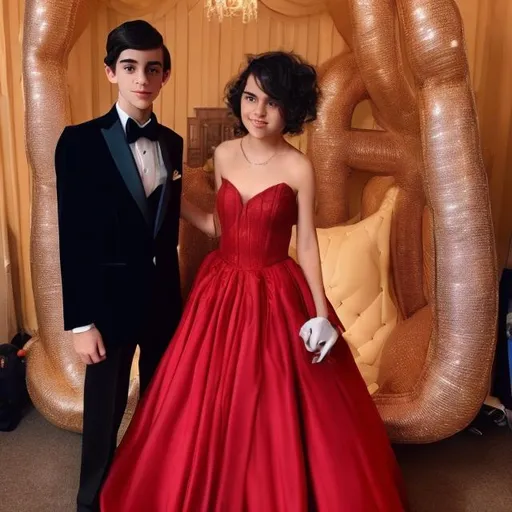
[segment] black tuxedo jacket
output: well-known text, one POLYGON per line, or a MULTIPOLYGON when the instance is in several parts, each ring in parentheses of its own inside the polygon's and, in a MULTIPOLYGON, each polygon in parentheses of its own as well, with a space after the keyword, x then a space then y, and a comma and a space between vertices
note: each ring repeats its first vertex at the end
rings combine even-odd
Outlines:
POLYGON ((57 184, 59 231, 64 318, 65 330, 94 323, 106 340, 135 341, 142 335, 149 335, 148 326, 153 330, 156 326, 163 335, 172 333, 181 313, 181 302, 178 257, 177 252, 181 190, 183 139, 169 128, 159 125, 159 144, 168 175, 160 197, 156 221, 151 216, 141 179, 116 110, 115 105, 107 115, 79 125, 66 127, 58 141, 55 157, 57 184))

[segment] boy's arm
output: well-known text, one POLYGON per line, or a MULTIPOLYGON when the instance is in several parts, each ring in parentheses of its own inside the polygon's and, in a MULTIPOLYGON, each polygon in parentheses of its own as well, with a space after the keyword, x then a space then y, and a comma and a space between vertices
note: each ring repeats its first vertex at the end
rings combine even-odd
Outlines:
POLYGON ((60 256, 65 330, 83 327, 94 323, 96 318, 96 306, 98 302, 97 269, 97 244, 94 229, 94 202, 91 192, 93 188, 86 171, 80 163, 76 152, 80 139, 73 140, 71 128, 66 128, 60 138, 56 148, 55 161, 57 188, 60 256))

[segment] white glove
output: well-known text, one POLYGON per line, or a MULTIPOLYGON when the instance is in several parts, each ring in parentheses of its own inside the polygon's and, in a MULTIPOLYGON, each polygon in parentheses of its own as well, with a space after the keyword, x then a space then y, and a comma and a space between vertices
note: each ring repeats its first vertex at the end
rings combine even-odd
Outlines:
POLYGON ((314 363, 320 363, 335 344, 339 335, 337 330, 332 325, 326 317, 316 317, 307 321, 301 328, 299 334, 305 344, 306 349, 309 351, 317 354, 312 361, 314 363))

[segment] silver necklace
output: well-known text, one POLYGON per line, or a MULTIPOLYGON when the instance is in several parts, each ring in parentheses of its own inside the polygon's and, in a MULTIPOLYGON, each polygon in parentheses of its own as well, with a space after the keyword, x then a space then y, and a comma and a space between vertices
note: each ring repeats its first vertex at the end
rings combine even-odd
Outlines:
POLYGON ((243 155, 246 160, 250 165, 254 165, 261 166, 268 164, 268 162, 276 156, 278 152, 277 149, 266 161, 262 162, 252 162, 247 156, 244 150, 243 145, 243 138, 241 138, 240 141, 240 147, 243 155))

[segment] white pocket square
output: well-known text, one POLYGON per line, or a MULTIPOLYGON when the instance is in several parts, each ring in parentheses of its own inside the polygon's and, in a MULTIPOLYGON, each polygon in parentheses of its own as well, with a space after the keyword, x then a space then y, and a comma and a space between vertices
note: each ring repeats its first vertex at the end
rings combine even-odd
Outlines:
POLYGON ((180 179, 181 179, 182 176, 181 175, 177 170, 174 170, 172 177, 173 182, 174 181, 180 179))

